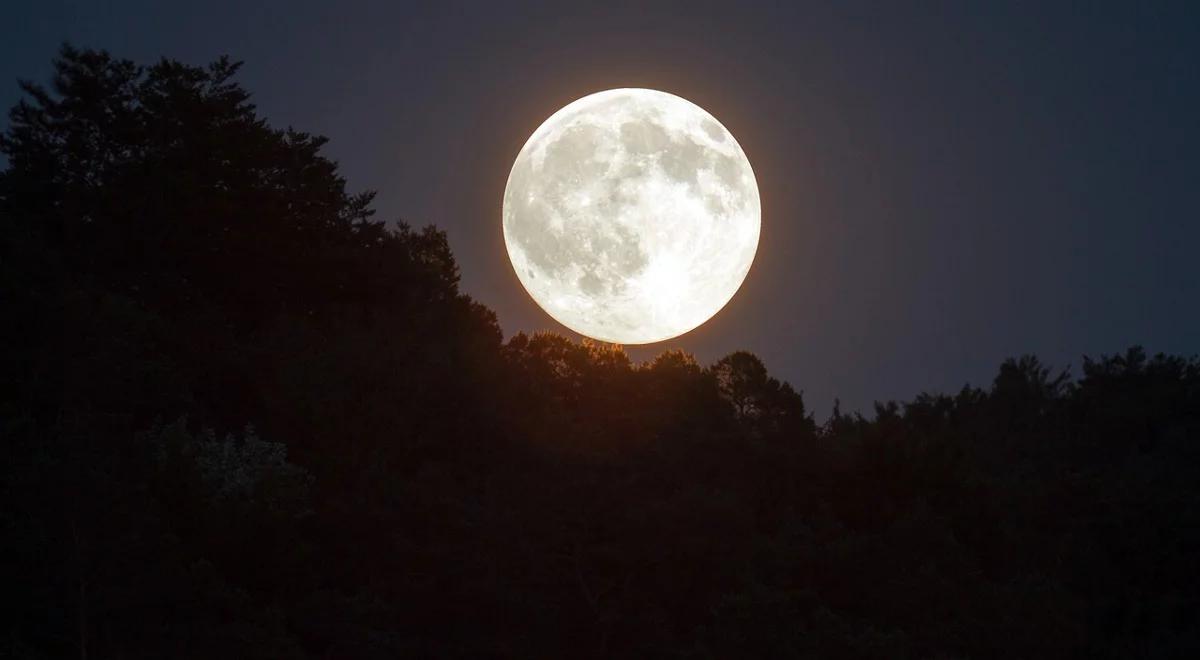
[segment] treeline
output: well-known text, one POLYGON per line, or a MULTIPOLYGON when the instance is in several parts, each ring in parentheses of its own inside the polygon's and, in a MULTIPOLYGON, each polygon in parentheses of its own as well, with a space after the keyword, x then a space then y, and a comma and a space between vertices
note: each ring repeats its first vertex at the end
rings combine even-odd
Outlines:
POLYGON ((770 376, 757 356, 738 351, 707 367, 678 350, 637 365, 619 348, 542 333, 502 338, 493 313, 458 291, 458 270, 442 232, 374 220, 370 194, 350 194, 318 136, 268 126, 233 79, 238 65, 223 59, 201 69, 166 60, 144 67, 97 51, 62 48, 50 86, 27 83, 0 142, 9 167, 0 174, 0 495, 0 657, 229 658, 553 657, 1070 658, 1197 657, 1200 639, 1200 361, 1140 351, 1084 360, 1078 379, 1027 357, 1006 361, 989 387, 877 405, 870 418, 838 411, 818 427, 798 391, 770 376))

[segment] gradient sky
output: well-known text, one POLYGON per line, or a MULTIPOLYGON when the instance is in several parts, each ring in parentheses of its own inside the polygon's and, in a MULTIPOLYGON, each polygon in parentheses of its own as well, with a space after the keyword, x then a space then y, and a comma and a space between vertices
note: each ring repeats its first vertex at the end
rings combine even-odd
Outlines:
POLYGON ((847 409, 869 409, 872 401, 987 384, 1004 357, 1034 352, 1050 364, 1079 366, 1083 354, 1113 353, 1137 343, 1154 352, 1195 353, 1200 342, 1200 3, 899 3, 579 2, 369 3, 323 1, 167 3, 39 0, 6 6, 0 42, 0 104, 9 108, 18 97, 17 77, 46 81, 55 49, 64 40, 145 62, 164 55, 199 65, 223 53, 247 62, 240 78, 270 122, 325 135, 353 190, 377 189, 380 217, 445 228, 462 269, 464 290, 496 311, 505 333, 546 328, 568 332, 539 310, 519 285, 503 247, 499 204, 511 162, 530 133, 557 108, 588 93, 615 87, 650 87, 678 94, 708 110, 731 130, 752 160, 763 196, 763 237, 755 264, 740 292, 713 320, 684 337, 630 352, 639 360, 678 346, 709 362, 735 349, 749 349, 799 389, 822 420, 836 395, 847 409))

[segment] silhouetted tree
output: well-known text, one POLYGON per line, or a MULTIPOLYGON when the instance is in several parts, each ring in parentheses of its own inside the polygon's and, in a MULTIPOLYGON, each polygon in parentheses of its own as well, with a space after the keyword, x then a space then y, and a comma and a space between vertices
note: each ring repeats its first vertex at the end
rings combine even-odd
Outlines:
POLYGON ((766 429, 773 431, 785 429, 792 433, 801 432, 810 437, 815 431, 815 426, 808 415, 801 395, 795 392, 788 383, 783 383, 769 376, 766 367, 758 357, 746 351, 738 351, 719 360, 712 368, 722 398, 732 406, 735 417, 760 431, 766 429))

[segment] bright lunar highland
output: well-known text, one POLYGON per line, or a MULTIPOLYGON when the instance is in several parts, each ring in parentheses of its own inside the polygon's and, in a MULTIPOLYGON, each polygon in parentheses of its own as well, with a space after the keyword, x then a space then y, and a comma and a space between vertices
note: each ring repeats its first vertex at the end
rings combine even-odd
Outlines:
POLYGON ((650 89, 614 89, 586 96, 557 111, 534 132, 515 159, 503 200, 503 230, 508 253, 521 283, 543 309, 569 329, 598 340, 627 344, 653 343, 686 333, 712 317, 731 299, 749 272, 759 241, 761 207, 756 181, 747 157, 730 132, 705 110, 680 97, 650 89))

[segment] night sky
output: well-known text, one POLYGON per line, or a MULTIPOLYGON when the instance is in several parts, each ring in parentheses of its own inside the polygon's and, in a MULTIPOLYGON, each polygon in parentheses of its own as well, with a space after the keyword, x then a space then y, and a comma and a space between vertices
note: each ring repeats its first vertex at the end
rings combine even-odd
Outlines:
POLYGON ((774 374, 793 383, 823 420, 836 395, 847 409, 867 409, 873 401, 984 384, 1003 358, 1027 352, 1077 372, 1081 354, 1117 353, 1135 342, 1154 352, 1195 353, 1200 326, 1200 3, 1106 3, 979 3, 788 3, 682 2, 646 8, 642 2, 416 3, 287 2, 257 3, 66 2, 41 1, 6 6, 0 50, 0 103, 9 108, 19 97, 15 79, 48 80, 52 55, 63 40, 147 63, 163 55, 200 65, 224 53, 247 62, 239 78, 271 123, 326 135, 352 190, 377 189, 379 217, 445 228, 462 271, 463 290, 496 311, 505 333, 551 328, 567 333, 529 299, 509 265, 501 234, 500 203, 509 167, 528 135, 551 113, 576 98, 610 87, 650 87, 683 96, 711 112, 737 137, 755 168, 763 200, 763 239, 748 279, 729 305, 705 326, 672 341, 630 350, 638 360, 679 345, 706 362, 743 347, 761 356, 774 374))

